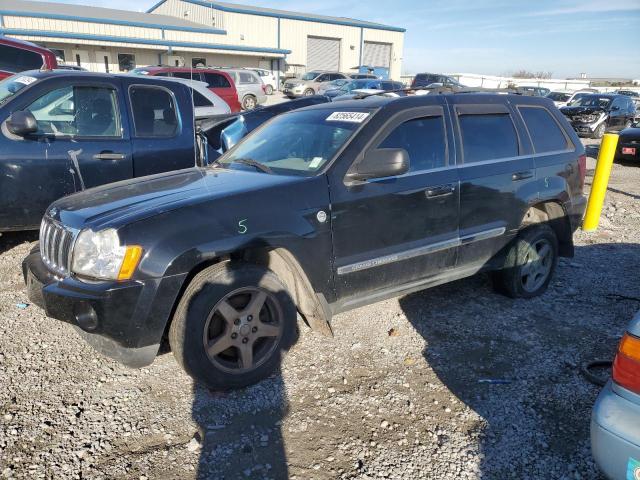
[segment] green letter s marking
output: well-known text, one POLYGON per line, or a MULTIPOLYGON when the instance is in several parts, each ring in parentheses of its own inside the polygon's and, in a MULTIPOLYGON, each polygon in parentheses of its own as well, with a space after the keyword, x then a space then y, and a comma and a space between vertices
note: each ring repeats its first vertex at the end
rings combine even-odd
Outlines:
POLYGON ((238 233, 243 234, 245 234, 248 230, 247 225, 246 227, 245 223, 247 220, 248 219, 243 219, 238 222, 238 233))

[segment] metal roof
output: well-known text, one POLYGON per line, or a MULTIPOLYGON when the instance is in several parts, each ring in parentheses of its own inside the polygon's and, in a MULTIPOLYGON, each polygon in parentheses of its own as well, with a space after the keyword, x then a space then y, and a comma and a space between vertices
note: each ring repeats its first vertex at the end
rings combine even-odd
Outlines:
MULTIPOLYGON (((184 2, 228 12, 297 20, 325 23, 366 28, 403 32, 407 31, 402 28, 344 17, 339 17, 297 12, 268 8, 214 1, 196 0, 182 0, 184 2)), ((152 12, 167 0, 161 0, 150 8, 147 12, 152 12)))
POLYGON ((107 23, 154 28, 160 28, 208 33, 225 34, 224 30, 208 28, 200 24, 185 20, 180 18, 163 15, 82 5, 19 0, 0 0, 0 15, 11 16, 31 16, 41 18, 107 23))

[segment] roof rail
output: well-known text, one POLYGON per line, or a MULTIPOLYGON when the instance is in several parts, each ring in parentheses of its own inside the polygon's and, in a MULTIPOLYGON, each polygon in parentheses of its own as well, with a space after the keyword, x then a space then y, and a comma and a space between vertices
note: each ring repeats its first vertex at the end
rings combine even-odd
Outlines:
POLYGON ((410 93, 418 91, 428 91, 428 94, 448 94, 471 93, 498 93, 520 95, 523 94, 513 89, 503 88, 464 87, 463 88, 442 86, 428 87, 412 87, 373 93, 365 93, 355 96, 354 99, 363 99, 372 96, 383 95, 391 93, 410 93))

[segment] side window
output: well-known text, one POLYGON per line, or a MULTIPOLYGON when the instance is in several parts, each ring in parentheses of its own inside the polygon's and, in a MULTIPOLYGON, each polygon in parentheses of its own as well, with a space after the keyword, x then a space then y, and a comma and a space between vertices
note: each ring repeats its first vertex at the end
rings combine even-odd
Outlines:
POLYGON ((173 97, 168 90, 159 87, 137 86, 130 87, 130 99, 134 122, 135 136, 140 137, 153 137, 157 138, 168 137, 173 137, 177 134, 179 127, 177 110, 173 97))
POLYGON ((506 113, 496 114, 462 114, 458 117, 461 132, 465 163, 472 163, 503 158, 516 157, 519 153, 517 134, 510 115, 506 113))
POLYGON ((198 72, 172 72, 172 76, 176 78, 178 78, 190 80, 195 80, 199 81, 200 79, 200 73, 198 72))
POLYGON ((446 135, 442 116, 430 116, 406 121, 394 129, 377 148, 403 148, 409 153, 410 171, 414 172, 444 167, 447 165, 446 135))
POLYGON ((227 78, 223 75, 215 73, 211 73, 203 72, 204 81, 208 84, 209 88, 230 88, 231 85, 227 78))
POLYGON ((208 107, 213 106, 213 103, 203 95, 194 89, 192 89, 194 106, 197 107, 208 107))
POLYGON ((531 137, 536 153, 541 153, 553 151, 566 150, 569 146, 561 128, 553 118, 550 112, 544 108, 532 107, 519 107, 519 110, 524 120, 531 137))
POLYGON ((31 104, 26 110, 30 111, 36 119, 39 135, 94 137, 121 137, 122 133, 117 104, 117 98, 115 90, 102 87, 80 87, 69 86, 50 91, 31 104))
POLYGON ((255 76, 250 73, 246 72, 241 72, 237 75, 239 75, 239 79, 241 84, 251 84, 258 83, 258 82, 255 76))
POLYGON ((316 82, 324 82, 329 81, 329 75, 325 74, 321 75, 316 79, 316 82))

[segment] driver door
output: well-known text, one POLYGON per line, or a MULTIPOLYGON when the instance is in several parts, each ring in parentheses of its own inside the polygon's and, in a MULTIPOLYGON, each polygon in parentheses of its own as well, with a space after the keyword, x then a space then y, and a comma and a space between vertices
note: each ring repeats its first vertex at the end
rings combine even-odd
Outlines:
POLYGON ((30 112, 36 119, 38 131, 23 138, 13 136, 4 129, 3 147, 0 156, 0 167, 4 173, 1 186, 3 202, 0 215, 0 229, 26 229, 37 228, 48 205, 59 198, 84 189, 132 177, 131 148, 127 126, 121 114, 124 109, 119 91, 119 80, 92 82, 71 82, 47 82, 48 89, 40 89, 36 97, 32 95, 15 109, 30 112))

